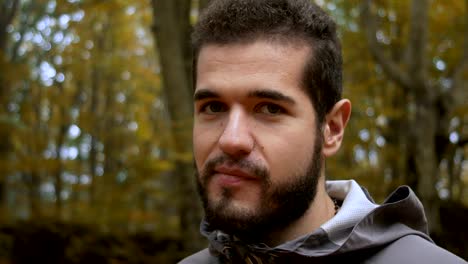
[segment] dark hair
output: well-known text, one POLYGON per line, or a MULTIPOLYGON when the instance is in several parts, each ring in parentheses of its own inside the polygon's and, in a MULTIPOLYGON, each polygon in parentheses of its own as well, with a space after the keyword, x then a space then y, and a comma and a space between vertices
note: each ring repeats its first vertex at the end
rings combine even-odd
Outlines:
POLYGON ((303 86, 309 96, 316 111, 319 123, 323 122, 325 116, 341 97, 342 89, 342 61, 340 44, 336 34, 336 24, 320 7, 307 0, 213 0, 200 16, 192 34, 193 62, 193 69, 194 85, 196 81, 196 71, 198 56, 203 45, 210 44, 216 44, 251 43, 260 39, 279 42, 303 42, 310 46, 311 50, 304 69, 303 86))

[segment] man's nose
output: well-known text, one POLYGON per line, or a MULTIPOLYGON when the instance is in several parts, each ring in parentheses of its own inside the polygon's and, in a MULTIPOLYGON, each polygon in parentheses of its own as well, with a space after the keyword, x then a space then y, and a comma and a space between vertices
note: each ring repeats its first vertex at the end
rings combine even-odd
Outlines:
POLYGON ((247 114, 242 109, 238 108, 232 108, 229 114, 227 122, 224 127, 224 131, 223 132, 219 139, 219 145, 222 151, 230 156, 234 158, 239 158, 243 156, 247 155, 253 150, 254 144, 254 140, 251 133, 252 132, 250 126, 247 114))

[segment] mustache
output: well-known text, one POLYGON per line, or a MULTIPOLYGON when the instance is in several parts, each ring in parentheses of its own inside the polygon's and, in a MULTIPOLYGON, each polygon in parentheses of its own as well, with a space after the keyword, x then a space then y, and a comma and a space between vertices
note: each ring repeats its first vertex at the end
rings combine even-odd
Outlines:
POLYGON ((264 180, 268 179, 269 173, 268 169, 261 165, 255 163, 246 159, 234 159, 226 155, 221 155, 208 161, 204 167, 201 173, 202 178, 204 183, 207 183, 212 177, 216 173, 215 168, 220 165, 225 164, 229 166, 234 166, 246 171, 250 174, 254 175, 256 177, 260 180, 264 180))

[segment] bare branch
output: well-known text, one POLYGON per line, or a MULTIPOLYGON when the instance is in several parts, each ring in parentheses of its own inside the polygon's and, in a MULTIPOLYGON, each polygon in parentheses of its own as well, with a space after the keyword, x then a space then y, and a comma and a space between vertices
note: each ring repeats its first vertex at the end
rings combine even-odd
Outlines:
POLYGON ((411 85, 410 79, 408 75, 398 67, 398 66, 389 56, 385 56, 383 47, 379 44, 376 38, 377 28, 377 24, 375 16, 371 12, 370 8, 371 0, 364 0, 361 7, 361 14, 362 24, 366 32, 366 36, 368 43, 370 51, 376 62, 380 64, 385 73, 390 79, 394 81, 400 86, 407 91, 410 89, 411 85))

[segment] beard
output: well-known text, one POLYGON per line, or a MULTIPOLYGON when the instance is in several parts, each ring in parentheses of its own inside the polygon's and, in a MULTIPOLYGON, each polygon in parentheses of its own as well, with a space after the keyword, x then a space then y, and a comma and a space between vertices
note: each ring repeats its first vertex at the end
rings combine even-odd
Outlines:
POLYGON ((322 140, 321 133, 317 133, 311 160, 302 168, 296 169, 289 181, 275 184, 270 180, 270 174, 267 169, 246 159, 235 159, 226 155, 219 156, 208 161, 201 172, 196 169, 196 175, 198 191, 202 201, 205 213, 205 219, 209 225, 210 229, 222 231, 250 242, 259 242, 273 232, 282 229, 301 217, 306 212, 316 196, 318 180, 320 176, 322 160, 322 140), (209 200, 207 187, 215 173, 214 168, 218 165, 226 163, 240 167, 250 172, 257 177, 261 184, 260 200, 256 208, 247 210, 232 206, 232 191, 228 188, 223 188, 220 199, 216 201, 209 200))

